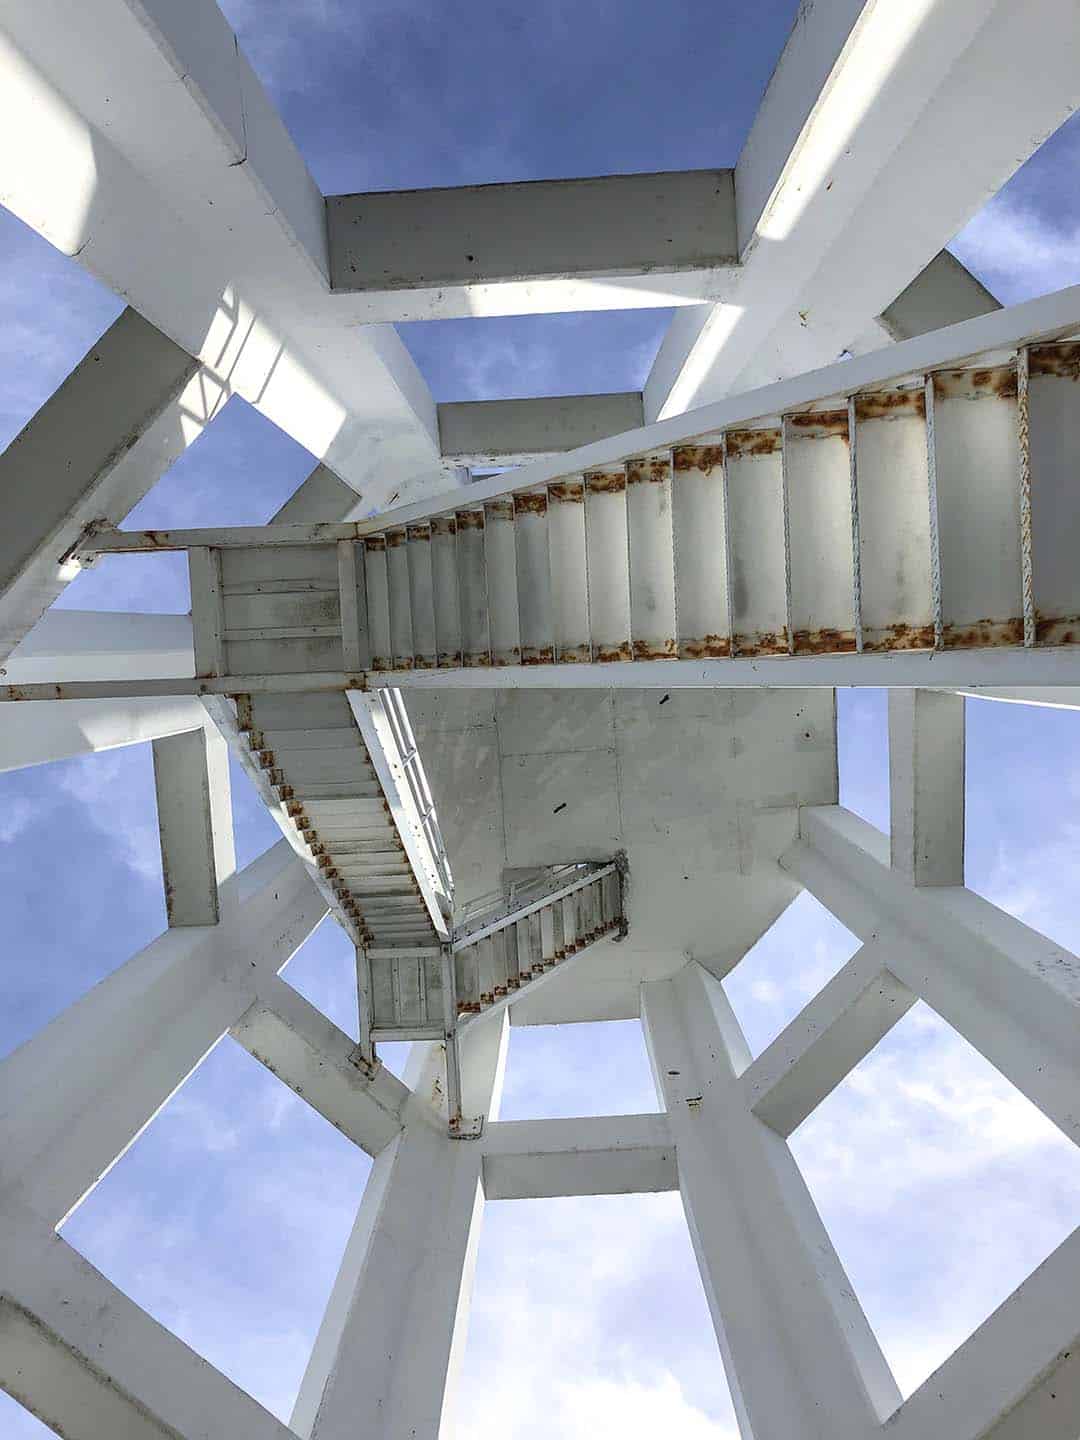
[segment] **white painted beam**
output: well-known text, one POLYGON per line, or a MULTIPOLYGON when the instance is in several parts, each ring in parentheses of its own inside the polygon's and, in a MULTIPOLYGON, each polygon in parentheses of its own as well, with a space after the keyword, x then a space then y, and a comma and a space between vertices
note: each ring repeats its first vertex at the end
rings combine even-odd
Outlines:
POLYGON ((152 748, 166 912, 170 927, 217 925, 220 918, 219 888, 236 870, 227 743, 216 731, 203 726, 194 730, 154 740, 152 748))
POLYGON ((943 692, 914 689, 891 689, 888 700, 891 831, 891 864, 911 883, 918 886, 958 886, 964 883, 965 800, 965 724, 963 696, 943 692))
POLYGON ((662 1192, 679 1188, 675 1152, 667 1119, 662 1113, 636 1115, 502 1122, 486 1126, 482 1137, 484 1194, 487 1200, 662 1192))
POLYGON ((890 865, 888 837, 842 807, 808 807, 800 812, 800 840, 781 857, 781 865, 862 940, 879 939, 888 947, 889 969, 941 1016, 1076 1143, 1080 1143, 1080 959, 962 886, 916 888, 890 865))
POLYGON ((831 0, 802 6, 736 168, 735 184, 742 270, 725 303, 677 312, 645 388, 645 410, 649 418, 677 414, 723 395, 835 359, 884 311, 984 203, 1080 103, 1080 22, 1069 0, 1036 0, 1019 8, 983 0, 961 5, 945 0, 899 5, 831 0), (1016 75, 1039 75, 1017 104, 1016 75), (962 148, 963 164, 942 163, 950 145, 962 148))
POLYGON ((367 511, 395 490, 414 495, 447 475, 438 458, 434 404, 404 345, 390 326, 357 327, 371 317, 329 291, 324 200, 214 0, 193 0, 179 8, 165 0, 111 0, 74 13, 64 0, 13 0, 5 8, 0 64, 0 124, 23 143, 7 147, 0 171, 0 202, 128 300, 141 314, 361 493, 367 511))
MULTIPOLYGON (((405 1106, 405 1129, 376 1159, 290 1422, 300 1440, 352 1440, 359 1434, 374 1440, 433 1440, 448 1433, 454 1380, 463 1350, 483 1202, 481 1146, 472 1140, 449 1138, 446 1121, 443 1046, 414 1046, 405 1080, 416 1097, 405 1106), (433 1115, 431 1100, 442 1109, 433 1115)), ((498 1109, 508 1030, 504 1015, 464 1037, 460 1048, 464 1113, 489 1115, 498 1109)))
POLYGON ((511 465, 560 453, 638 427, 645 423, 640 392, 445 403, 437 406, 442 457, 472 467, 511 465))
POLYGON ((357 1061, 357 1044, 280 977, 268 975, 260 981, 258 999, 231 1028, 232 1037, 353 1142, 375 1157, 399 1134, 409 1090, 381 1064, 371 1076, 357 1061))
POLYGON ((325 466, 317 465, 298 488, 271 518, 269 524, 305 524, 329 522, 334 523, 346 520, 357 507, 357 493, 325 466))
POLYGON ((1075 1440, 1080 1404, 1080 1326, 1075 1299, 1080 1290, 1080 1229, 1070 1235, 901 1406, 888 1425, 889 1440, 924 1440, 928 1436, 946 1436, 954 1440, 1075 1440))
POLYGON ((670 304, 672 291, 686 303, 718 294, 737 254, 733 176, 730 170, 700 170, 332 196, 327 201, 331 285, 335 292, 359 292, 370 304, 369 318, 402 320, 625 307, 624 289, 641 296, 637 303, 670 304))
MULTIPOLYGON (((928 651, 682 661, 634 661, 608 665, 596 663, 363 672, 368 691, 380 689, 489 689, 493 690, 743 688, 926 687, 935 684, 973 694, 981 687, 1016 682, 1021 687, 1072 688, 1080 684, 1080 649, 1074 647, 928 651)), ((239 693, 262 694, 352 690, 359 681, 354 671, 232 675, 219 677, 130 680, 117 679, 0 684, 0 706, 56 700, 79 703, 107 699, 201 696, 209 700, 239 693)))
POLYGON ((21 1215, 4 1214, 0 1238, 0 1386, 51 1428, 72 1440, 194 1440, 226 1435, 252 1440, 290 1440, 291 1432, 263 1407, 139 1307, 48 1228, 21 1215))
POLYGON ((1080 708, 1080 687, 988 687, 980 686, 961 690, 957 692, 978 699, 992 700, 1006 703, 1030 705, 1047 708, 1072 709, 1080 708))
POLYGON ((748 1066, 749 1052, 720 982, 692 961, 674 979, 643 984, 643 1015, 657 1089, 665 1102, 677 1151, 680 1191, 742 1434, 758 1437, 799 1437, 805 1440, 866 1440, 899 1402, 898 1390, 786 1143, 748 1110, 737 1073, 748 1066))
POLYGON ((94 987, 0 1065, 0 1206, 16 1202, 58 1225, 118 1159, 201 1060, 253 1002, 261 975, 279 970, 327 912, 325 904, 286 844, 281 842, 225 883, 236 903, 224 908, 220 925, 169 930, 94 987))
POLYGON ((918 998, 887 970, 888 949, 881 942, 870 939, 816 995, 770 1045, 741 1074, 741 1087, 750 1110, 786 1140, 826 1097, 906 1014, 918 998))
POLYGON ((947 250, 942 250, 897 296, 885 309, 876 322, 886 339, 895 342, 906 340, 1001 308, 995 297, 947 250))
POLYGON ((191 356, 129 308, 112 325, 0 457, 0 491, 3 495, 3 522, 0 526, 0 662, 8 655, 77 573, 61 562, 91 521, 120 522, 186 444, 177 409, 199 367, 191 356))
POLYGON ((97 700, 78 702, 39 701, 16 706, 0 706, 0 772, 7 771, 150 741, 187 731, 206 723, 205 707, 194 697, 164 697, 159 699, 97 700))
POLYGON ((0 673, 12 685, 42 681, 67 681, 194 676, 191 619, 186 615, 54 609, 45 613, 0 669, 0 673))

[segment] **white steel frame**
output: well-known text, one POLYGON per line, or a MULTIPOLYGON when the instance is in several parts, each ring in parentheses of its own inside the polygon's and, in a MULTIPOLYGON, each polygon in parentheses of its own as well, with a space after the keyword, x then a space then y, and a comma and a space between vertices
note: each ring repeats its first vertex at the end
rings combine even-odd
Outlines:
MULTIPOLYGON (((963 877, 963 690, 1076 708, 1077 662, 1069 649, 681 662, 495 669, 365 676, 357 643, 350 673, 330 676, 373 737, 392 732, 398 769, 387 768, 433 921, 446 938, 454 899, 432 808, 396 685, 888 685, 890 690, 891 837, 836 806, 805 808, 781 867, 862 939, 860 950, 758 1058, 752 1060, 719 980, 696 962, 642 987, 641 1010, 664 1110, 656 1115, 499 1123, 509 1005, 447 1028, 456 1066, 440 1044, 417 1044, 402 1084, 277 975, 328 911, 321 875, 286 839, 237 872, 221 733, 230 733, 235 676, 197 679, 183 617, 42 617, 85 560, 145 543, 112 529, 236 393, 257 407, 320 462, 262 541, 347 540, 380 528, 383 508, 400 503, 399 520, 431 513, 464 478, 460 462, 562 454, 571 439, 602 438, 521 472, 522 485, 817 401, 833 384, 826 366, 848 352, 837 393, 1028 339, 1080 331, 1080 289, 1003 312, 941 248, 1080 99, 1080 25, 1072 2, 824 0, 802 7, 737 167, 715 179, 732 239, 696 254, 687 230, 678 275, 623 250, 613 271, 584 250, 625 229, 626 178, 587 183, 594 214, 579 253, 495 243, 488 269, 435 286, 424 279, 440 256, 421 256, 404 285, 347 294, 334 290, 328 207, 213 0, 8 1, 0 30, 0 120, 19 140, 0 159, 0 202, 132 303, 0 460, 8 520, 0 540, 0 660, 6 663, 0 761, 7 768, 152 739, 170 928, 0 1065, 0 1385, 62 1433, 81 1439, 446 1437, 484 1199, 680 1190, 744 1440, 1075 1440, 1080 1424, 1080 1234, 1078 1230, 903 1404, 786 1144, 791 1133, 921 996, 1069 1137, 1080 1144, 1080 960, 970 892, 963 877), (228 1033, 376 1161, 290 1422, 283 1425, 92 1269, 56 1232, 223 1036, 228 1033), (642 394, 440 413, 398 338, 371 320, 660 304, 680 307, 642 394), (946 321, 953 327, 868 358, 864 352, 946 321), (485 1122, 450 1130, 454 1112, 485 1122)), ((536 194, 512 185, 474 199, 512 216, 536 194)), ((470 487, 470 504, 505 488, 497 479, 470 487)), ((571 192, 558 182, 544 191, 557 211, 571 192)))

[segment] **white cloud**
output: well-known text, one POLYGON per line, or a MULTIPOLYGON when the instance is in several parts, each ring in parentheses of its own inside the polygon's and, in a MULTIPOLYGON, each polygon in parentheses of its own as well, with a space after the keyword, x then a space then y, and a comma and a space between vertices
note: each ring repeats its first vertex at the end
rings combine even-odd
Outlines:
POLYGON ((1080 227, 1056 225, 1034 211, 1022 207, 1004 196, 990 201, 969 223, 949 247, 1004 303, 1010 304, 1045 294, 1080 282, 1080 227))

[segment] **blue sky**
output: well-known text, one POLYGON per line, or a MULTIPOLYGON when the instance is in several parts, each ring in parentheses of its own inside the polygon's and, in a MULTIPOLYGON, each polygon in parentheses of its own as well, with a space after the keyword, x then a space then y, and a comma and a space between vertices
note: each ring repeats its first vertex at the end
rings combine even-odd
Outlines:
MULTIPOLYGON (((732 164, 791 20, 794 0, 745 5, 552 3, 539 12, 520 3, 439 5, 410 0, 228 0, 224 7, 325 191, 732 164)), ((796 1134, 793 1148, 904 1390, 911 1390, 1080 1220, 1080 1157, 982 1061, 920 1005, 796 1134)), ((64 1235, 114 1281, 273 1410, 286 1417, 368 1172, 367 1158, 226 1039, 66 1227, 64 1235)), ((487 1208, 459 1413, 462 1440, 622 1434, 732 1440, 735 1424, 677 1196, 493 1204, 487 1208)), ((0 1054, 11 1050, 160 931, 164 923, 149 748, 139 747, 0 776, 0 886, 7 921, 0 1054)), ((1080 946, 1071 882, 1080 872, 1080 715, 968 702, 968 884, 1074 949, 1080 946)), ((644 381, 667 311, 403 326, 405 339, 439 399, 636 388, 644 381)), ((13 437, 121 309, 115 298, 0 210, 0 445, 13 437)), ((1006 302, 1080 281, 1080 200, 1072 193, 1080 129, 1069 123, 957 239, 955 251, 1006 302)), ((241 523, 266 519, 309 471, 311 458, 237 399, 139 507, 142 524, 241 523)), ((621 1024, 513 1032, 503 1117, 638 1111, 656 1107, 639 1028, 621 1024)), ((803 896, 726 982, 756 1053, 855 948, 851 936, 803 896)), ((877 825, 888 824, 884 696, 847 692, 840 697, 842 799, 877 825)), ((64 605, 186 611, 185 577, 170 556, 105 563, 70 587, 64 605)), ((285 974, 345 1028, 353 1028, 349 954, 342 935, 324 923, 285 974)), ((278 834, 239 774, 233 792, 241 864, 278 834)), ((0 1395, 0 1435, 26 1440, 49 1432, 0 1395)))

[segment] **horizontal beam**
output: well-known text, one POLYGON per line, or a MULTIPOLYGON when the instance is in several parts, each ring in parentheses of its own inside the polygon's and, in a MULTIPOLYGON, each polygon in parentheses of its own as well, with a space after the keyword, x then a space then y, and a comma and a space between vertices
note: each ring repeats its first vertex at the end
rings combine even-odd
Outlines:
POLYGON ((960 690, 996 683, 1041 686, 1080 686, 1080 647, 1020 649, 1002 648, 968 651, 928 651, 680 661, 643 661, 400 671, 329 672, 229 675, 217 677, 86 681, 0 685, 0 704, 55 700, 86 701, 112 697, 213 696, 378 689, 607 689, 908 687, 937 685, 960 690))
POLYGON ((242 1436, 247 1440, 294 1440, 286 1426, 141 1308, 57 1236, 22 1216, 4 1215, 0 1261, 0 1386, 60 1435, 79 1440, 172 1440, 221 1435, 242 1436))
POLYGON ((0 674, 10 684, 33 683, 40 681, 71 681, 194 676, 191 617, 186 615, 53 609, 44 614, 1 667, 0 674))
MULTIPOLYGON (((694 287, 675 287, 685 300, 699 300, 716 294, 718 275, 735 265, 738 248, 732 171, 702 170, 330 196, 326 203, 332 290, 377 297, 385 308, 387 295, 397 295, 396 320, 496 312, 501 287, 508 287, 501 313, 577 310, 584 282, 604 281, 610 308, 622 308, 619 282, 645 277, 648 287, 657 287, 657 278, 689 274, 700 278, 694 287), (469 303, 479 289, 480 307, 469 303), (403 292, 420 292, 411 302, 403 292)), ((661 278, 657 290, 665 298, 669 288, 661 278)))
POLYGON ((231 1028, 231 1036, 342 1133, 370 1155, 377 1156, 402 1129, 402 1111, 412 1092, 382 1065, 370 1076, 356 1061, 357 1046, 353 1040, 281 978, 274 976, 260 982, 258 999, 231 1028))
POLYGON ((207 723, 205 709, 196 697, 164 697, 157 699, 106 699, 59 703, 47 701, 0 709, 0 772, 146 742, 191 730, 207 723))
POLYGON ((488 1123, 482 1135, 484 1191, 487 1199, 529 1199, 573 1196, 662 1192, 678 1189, 676 1157, 666 1114, 650 1114, 488 1123))
POLYGON ((437 406, 441 453, 444 459, 473 467, 519 463, 564 452, 644 424, 641 393, 635 392, 605 394, 444 403, 437 406))
POLYGON ((869 940, 741 1075, 741 1085, 751 1111, 787 1139, 848 1074, 904 1016, 918 998, 887 970, 887 947, 869 940))

